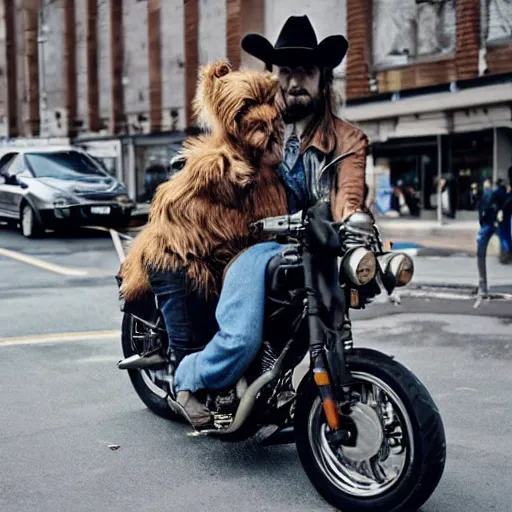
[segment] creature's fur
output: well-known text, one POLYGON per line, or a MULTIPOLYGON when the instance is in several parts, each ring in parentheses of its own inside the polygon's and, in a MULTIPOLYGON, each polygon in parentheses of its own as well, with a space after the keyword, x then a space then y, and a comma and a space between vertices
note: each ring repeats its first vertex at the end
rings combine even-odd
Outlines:
POLYGON ((231 259, 243 249, 256 242, 249 234, 248 223, 264 217, 287 213, 286 194, 275 169, 282 156, 283 136, 283 125, 276 97, 278 84, 269 73, 232 71, 227 62, 221 62, 204 67, 200 73, 197 93, 194 103, 195 112, 200 122, 209 128, 210 134, 187 142, 183 151, 187 160, 184 169, 158 188, 152 203, 148 224, 135 240, 128 255, 121 268, 122 285, 121 292, 126 300, 135 300, 150 290, 147 272, 149 268, 168 270, 186 269, 192 285, 206 294, 218 293, 222 272, 231 259))

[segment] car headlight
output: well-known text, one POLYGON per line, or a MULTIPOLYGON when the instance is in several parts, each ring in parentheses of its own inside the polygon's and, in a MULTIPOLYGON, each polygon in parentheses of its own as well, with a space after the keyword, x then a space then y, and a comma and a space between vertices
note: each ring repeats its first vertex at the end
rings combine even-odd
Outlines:
POLYGON ((354 284, 360 286, 365 285, 375 278, 377 267, 377 262, 375 254, 371 251, 363 247, 359 247, 352 250, 343 257, 341 264, 343 274, 354 284))
POLYGON ((404 253, 390 253, 392 252, 378 256, 378 261, 383 273, 392 277, 395 281, 397 287, 401 287, 407 285, 411 281, 414 274, 414 264, 412 258, 404 253))
POLYGON ((57 208, 65 208, 72 204, 72 201, 68 198, 64 196, 56 196, 58 197, 54 197, 53 202, 54 207, 57 208))

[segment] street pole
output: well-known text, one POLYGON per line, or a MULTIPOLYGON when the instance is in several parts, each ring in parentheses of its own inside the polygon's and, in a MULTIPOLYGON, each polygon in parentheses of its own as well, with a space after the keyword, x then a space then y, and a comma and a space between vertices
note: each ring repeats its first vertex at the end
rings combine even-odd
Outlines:
POLYGON ((494 185, 498 178, 498 135, 497 128, 493 126, 493 168, 492 183, 494 187, 494 185))
POLYGON ((442 197, 441 189, 442 165, 442 139, 440 133, 437 137, 437 147, 438 161, 437 184, 437 221, 441 226, 443 222, 442 214, 442 210, 441 195, 442 197))

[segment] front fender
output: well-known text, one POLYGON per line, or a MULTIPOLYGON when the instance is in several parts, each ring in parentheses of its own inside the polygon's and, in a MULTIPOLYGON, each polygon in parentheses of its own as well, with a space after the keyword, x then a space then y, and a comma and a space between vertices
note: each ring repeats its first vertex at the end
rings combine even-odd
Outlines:
POLYGON ((43 224, 43 219, 41 213, 40 208, 38 208, 36 200, 29 193, 24 195, 20 202, 19 207, 19 216, 21 220, 22 210, 23 206, 26 204, 30 205, 39 224, 43 224))

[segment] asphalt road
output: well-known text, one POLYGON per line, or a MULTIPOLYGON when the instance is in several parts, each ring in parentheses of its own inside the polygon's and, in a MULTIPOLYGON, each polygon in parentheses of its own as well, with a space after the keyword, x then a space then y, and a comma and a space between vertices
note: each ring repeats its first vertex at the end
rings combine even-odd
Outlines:
MULTIPOLYGON (((334 510, 315 493, 301 467, 293 445, 263 448, 253 441, 237 444, 186 437, 187 426, 170 423, 149 413, 131 389, 127 375, 115 368, 121 355, 117 332, 121 321, 113 275, 118 269, 118 260, 108 235, 83 233, 65 240, 49 236, 40 241, 27 241, 16 233, 0 228, 0 248, 36 258, 38 263, 58 265, 50 271, 0 253, 0 467, 0 511, 9 512, 198 511, 283 511, 306 512, 334 510), (70 341, 46 333, 77 333, 90 333, 70 341), (62 275, 62 272, 86 271, 85 275, 62 275), (109 450, 109 444, 121 445, 117 451, 109 450)), ((509 304, 491 303, 475 311, 469 301, 405 300, 401 307, 377 306, 353 315, 356 345, 376 348, 392 355, 411 368, 429 388, 443 415, 447 434, 448 456, 444 478, 422 512, 510 512, 512 500, 512 371, 512 309, 509 304)))

